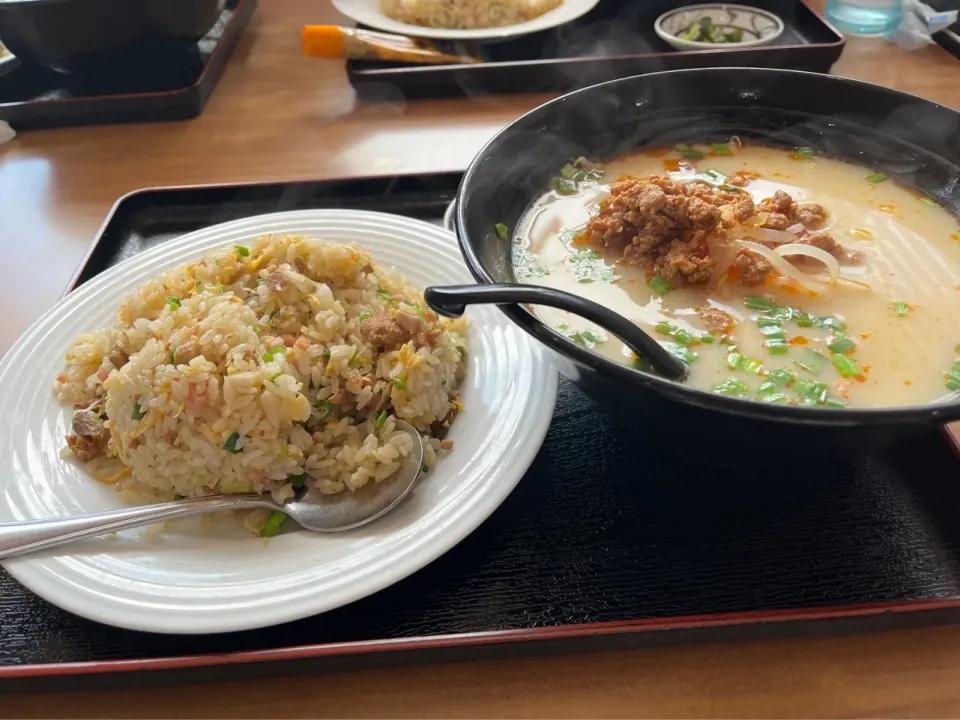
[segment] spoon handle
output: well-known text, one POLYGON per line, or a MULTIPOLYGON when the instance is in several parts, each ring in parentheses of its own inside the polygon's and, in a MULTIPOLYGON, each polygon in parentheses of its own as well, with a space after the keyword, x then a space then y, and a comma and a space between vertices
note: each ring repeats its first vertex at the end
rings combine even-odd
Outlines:
POLYGON ((671 354, 641 328, 614 311, 584 298, 551 288, 524 284, 477 284, 479 285, 435 286, 426 288, 423 295, 427 304, 440 314, 450 317, 458 317, 463 314, 466 304, 536 304, 549 306, 564 310, 587 319, 604 328, 618 337, 639 356, 647 358, 655 370, 663 376, 675 380, 685 380, 688 366, 671 354))
POLYGON ((224 495, 182 500, 70 517, 0 524, 0 559, 33 552, 75 541, 98 536, 117 531, 174 519, 223 510, 234 510, 258 508, 282 510, 282 506, 276 503, 270 497, 251 494, 224 495))

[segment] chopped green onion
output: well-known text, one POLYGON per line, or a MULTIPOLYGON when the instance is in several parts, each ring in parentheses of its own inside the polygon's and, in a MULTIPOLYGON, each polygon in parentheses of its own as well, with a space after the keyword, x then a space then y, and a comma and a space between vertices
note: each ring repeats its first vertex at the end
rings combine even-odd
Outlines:
POLYGON ((756 296, 749 296, 744 299, 745 306, 751 309, 765 311, 770 311, 773 307, 773 301, 767 298, 756 296))
POLYGON ((500 240, 504 241, 508 241, 509 237, 509 230, 507 226, 501 223, 497 223, 494 227, 497 235, 500 240))
POLYGON ((648 359, 640 356, 634 355, 631 365, 635 369, 643 371, 652 371, 652 366, 648 359))
POLYGON ((785 334, 783 328, 778 325, 772 325, 770 326, 761 326, 759 329, 761 333, 769 340, 779 340, 783 341, 785 338, 785 334))
POLYGON ((934 207, 938 207, 938 204, 933 200, 929 198, 921 198, 921 201, 930 206, 934 207))
POLYGON ((729 143, 712 143, 711 147, 714 153, 718 155, 733 155, 729 143))
POLYGON ((775 355, 784 355, 788 353, 789 349, 789 346, 783 339, 775 338, 767 340, 764 344, 770 354, 775 355))
POLYGON ((384 410, 375 418, 374 425, 374 429, 378 431, 381 429, 386 422, 389 416, 386 410, 384 410))
POLYGON ((390 379, 395 387, 402 390, 406 388, 406 383, 404 379, 400 376, 396 376, 390 379))
POLYGON ((769 312, 772 317, 783 322, 790 321, 796 312, 791 308, 783 306, 774 305, 769 312))
POLYGON ((894 302, 894 308, 895 314, 899 317, 907 317, 909 309, 907 304, 903 302, 894 302))
POLYGON ((575 179, 579 172, 576 168, 569 164, 567 164, 562 168, 560 172, 563 177, 571 179, 575 179))
POLYGON ((358 322, 362 323, 367 319, 373 316, 370 312, 363 312, 358 318, 358 322))
POLYGON ((781 327, 781 320, 777 318, 765 316, 761 316, 757 318, 757 323, 760 328, 771 327, 781 327))
POLYGON ((271 377, 271 381, 275 383, 278 378, 281 377, 283 373, 276 373, 272 376, 271 377))
POLYGON ((296 489, 302 488, 305 484, 308 478, 307 472, 301 474, 288 476, 287 481, 290 482, 292 487, 296 489))
POLYGON ((691 150, 692 146, 688 144, 684 143, 679 143, 675 145, 675 149, 679 152, 683 152, 691 150))
POLYGON ((774 382, 766 381, 757 390, 756 394, 762 401, 770 403, 784 403, 789 401, 788 397, 780 391, 780 386, 774 382))
POLYGON ((720 394, 743 397, 748 394, 749 390, 748 386, 743 382, 736 378, 730 378, 725 381, 713 387, 713 391, 720 394))
POLYGON ((859 376, 863 373, 858 366, 847 356, 837 353, 832 353, 831 359, 834 365, 843 378, 847 378, 859 376))
POLYGON ((823 383, 811 380, 798 379, 794 385, 794 389, 801 397, 820 405, 825 402, 827 398, 827 386, 823 383))
POLYGON ((835 353, 840 353, 842 354, 850 352, 856 349, 856 345, 845 335, 838 335, 826 346, 835 353))
POLYGON ((233 454, 239 453, 242 449, 237 449, 237 442, 239 441, 240 437, 239 433, 233 432, 228 438, 224 444, 223 449, 233 454))
POLYGON ((693 160, 699 160, 704 158, 705 154, 701 151, 694 149, 690 149, 681 153, 683 158, 693 160))
POLYGON ((796 381, 796 375, 788 369, 783 368, 779 368, 772 371, 768 374, 768 378, 777 385, 781 387, 788 387, 796 381))
POLYGON ((713 344, 717 338, 713 334, 707 333, 700 335, 699 339, 702 343, 707 344, 713 344))
POLYGON ((720 343, 724 345, 731 346, 736 346, 736 340, 734 336, 728 334, 724 334, 720 339, 720 343))
POLYGON ((660 334, 666 335, 670 335, 675 332, 677 328, 671 324, 666 322, 658 322, 654 327, 655 331, 660 334))
POLYGON ((143 410, 140 405, 139 402, 135 402, 132 415, 132 419, 138 421, 146 415, 146 411, 143 410))
POLYGON ((591 349, 606 341, 606 337, 600 334, 588 330, 571 333, 569 336, 573 341, 585 348, 591 349))
POLYGON ((171 348, 169 352, 169 364, 174 365, 176 365, 175 356, 175 348, 171 348))
POLYGON ((168 304, 171 310, 177 310, 181 305, 181 301, 179 297, 169 296, 168 299, 168 304))
POLYGON ((247 247, 240 245, 235 245, 234 247, 237 252, 241 257, 245 257, 249 256, 249 250, 247 247))
POLYGON ((886 174, 879 173, 873 173, 867 176, 866 179, 868 182, 876 184, 884 181, 888 179, 886 174))
POLYGON ((681 329, 679 329, 673 333, 673 338, 678 342, 684 345, 690 345, 694 343, 695 339, 693 335, 686 331, 681 329))
POLYGON ((827 397, 823 404, 827 407, 839 408, 843 408, 847 406, 847 403, 835 398, 827 397))
POLYGON ((260 537, 270 537, 275 536, 287 516, 283 513, 279 511, 272 511, 260 532, 260 537))
POLYGON ((812 148, 808 147, 798 147, 796 153, 797 156, 804 159, 810 159, 814 157, 816 153, 812 148))
POLYGON ((318 408, 321 421, 329 418, 334 412, 336 406, 326 400, 320 400, 318 403, 318 408))
POLYGON ((648 282, 648 286, 652 289, 654 293, 661 296, 666 294, 672 290, 671 284, 662 277, 658 275, 654 275, 648 282))
POLYGON ((794 315, 795 320, 798 326, 806 328, 814 327, 815 323, 815 316, 809 313, 799 312, 795 312, 794 315))
POLYGON ((666 341, 660 343, 666 350, 685 363, 690 364, 696 360, 699 356, 698 352, 692 351, 680 344, 673 342, 666 341))
POLYGON ((275 361, 277 356, 280 355, 280 356, 284 355, 286 351, 286 347, 282 345, 268 349, 263 356, 264 361, 268 363, 275 361))
POLYGON ((726 362, 728 367, 733 369, 754 374, 762 374, 764 370, 763 363, 759 360, 741 355, 740 353, 734 352, 727 355, 726 362))
POLYGON ((819 327, 830 330, 838 331, 842 331, 846 330, 846 324, 842 319, 831 316, 827 316, 823 317, 816 318, 816 325, 819 327))
POLYGON ((562 194, 574 194, 577 190, 577 184, 572 180, 562 177, 558 177, 554 179, 553 185, 553 189, 562 194))
POLYGON ((394 296, 382 290, 376 291, 376 295, 386 302, 394 302, 394 296))
POLYGON ((355 348, 354 352, 348 362, 348 366, 352 367, 356 361, 358 357, 359 353, 359 347, 355 348))
POLYGON ((948 389, 955 392, 960 390, 960 374, 952 372, 947 372, 946 377, 945 384, 948 389))
POLYGON ((802 358, 794 360, 794 364, 803 369, 815 375, 817 375, 825 369, 829 361, 827 358, 820 353, 810 348, 805 348, 802 352, 802 358))

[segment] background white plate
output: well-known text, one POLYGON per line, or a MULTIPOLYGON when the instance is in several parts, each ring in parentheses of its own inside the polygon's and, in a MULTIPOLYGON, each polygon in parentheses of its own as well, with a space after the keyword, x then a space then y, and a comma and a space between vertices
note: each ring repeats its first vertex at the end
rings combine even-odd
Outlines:
MULTIPOLYGON (((153 538, 140 529, 3 562, 4 567, 24 585, 53 604, 90 619, 130 629, 172 633, 211 633, 262 627, 324 612, 382 589, 430 563, 476 528, 511 492, 537 453, 552 417, 558 380, 544 353, 492 305, 469 308, 468 372, 460 391, 466 407, 448 435, 456 445, 418 485, 410 499, 380 521, 354 531, 329 536, 293 531, 266 542, 243 532, 229 519, 206 531, 197 524, 175 527, 153 538)), ((74 333, 111 324, 119 298, 150 277, 199 257, 211 247, 249 241, 262 233, 301 233, 341 242, 358 242, 383 268, 396 267, 418 286, 472 282, 452 235, 437 227, 404 217, 360 211, 316 210, 272 214, 223 224, 192 233, 119 264, 74 291, 31 327, 0 364, 0 395, 5 403, 0 421, 0 521, 19 521, 111 509, 122 506, 114 490, 87 477, 79 467, 58 457, 71 414, 53 398, 51 387, 74 333)))
POLYGON ((530 21, 502 27, 474 29, 450 29, 432 28, 404 23, 394 20, 383 14, 379 8, 378 0, 332 0, 333 6, 341 13, 361 24, 381 31, 401 34, 414 37, 448 40, 477 41, 508 38, 545 30, 573 21, 593 9, 599 0, 566 0, 558 7, 530 21))

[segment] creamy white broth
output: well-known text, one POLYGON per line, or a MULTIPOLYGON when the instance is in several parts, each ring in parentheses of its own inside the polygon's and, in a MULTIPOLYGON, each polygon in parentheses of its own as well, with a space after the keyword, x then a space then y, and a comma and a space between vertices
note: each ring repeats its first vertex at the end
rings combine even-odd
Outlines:
MULTIPOLYGON (((697 312, 703 305, 723 309, 737 321, 731 336, 737 353, 763 362, 760 374, 728 368, 727 359, 732 347, 719 342, 687 346, 699 356, 690 363, 689 384, 710 390, 733 376, 746 384, 751 398, 772 369, 787 368, 799 378, 826 383, 830 397, 854 407, 904 406, 932 402, 948 393, 944 375, 955 363, 960 335, 960 231, 956 217, 891 181, 868 182, 871 169, 820 157, 798 159, 782 149, 747 147, 730 156, 709 157, 688 164, 679 172, 666 172, 664 161, 680 157, 674 152, 664 156, 638 154, 607 163, 597 184, 583 184, 574 196, 549 192, 530 208, 514 233, 514 259, 520 281, 550 286, 591 299, 622 314, 652 332, 658 323, 667 322, 698 337, 707 332, 697 312), (865 253, 862 263, 842 268, 841 276, 870 284, 868 288, 843 282, 814 297, 775 286, 726 285, 718 295, 699 287, 677 288, 660 297, 648 287, 648 270, 618 262, 619 250, 593 261, 578 261, 586 248, 573 244, 573 236, 582 229, 613 182, 622 177, 665 175, 680 180, 711 168, 727 176, 743 170, 761 175, 744 188, 758 201, 782 189, 799 202, 816 202, 831 212, 824 228, 848 248, 865 253), (816 376, 793 363, 805 360, 804 346, 831 357, 826 346, 834 336, 829 329, 800 327, 793 320, 782 323, 788 341, 807 345, 791 344, 786 355, 770 355, 756 320, 762 313, 744 306, 747 296, 766 296, 777 304, 820 316, 836 316, 847 324, 844 333, 858 344, 849 356, 863 371, 859 378, 844 378, 830 363, 816 376), (901 302, 910 306, 906 317, 897 316, 893 304, 901 302)), ((544 321, 604 355, 630 365, 634 356, 619 340, 581 318, 548 307, 535 310, 544 321)), ((783 390, 788 402, 803 402, 799 397, 783 390)))

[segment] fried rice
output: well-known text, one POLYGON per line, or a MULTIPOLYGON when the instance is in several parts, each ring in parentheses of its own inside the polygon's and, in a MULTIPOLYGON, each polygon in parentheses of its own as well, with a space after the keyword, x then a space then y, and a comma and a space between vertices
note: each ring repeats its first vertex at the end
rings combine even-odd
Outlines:
POLYGON ((78 335, 66 357, 66 367, 53 384, 56 397, 75 406, 71 432, 66 439, 70 451, 102 482, 113 483, 133 501, 146 502, 241 492, 271 493, 281 502, 308 483, 325 493, 349 492, 391 476, 412 448, 413 438, 395 427, 395 416, 410 423, 425 435, 425 466, 432 467, 444 433, 462 406, 456 389, 464 373, 465 345, 463 320, 444 320, 424 306, 421 293, 396 274, 378 269, 370 255, 357 248, 299 236, 264 236, 245 246, 222 249, 146 283, 122 301, 115 326, 78 335))
POLYGON ((561 5, 563 0, 379 0, 380 9, 388 17, 397 21, 420 26, 449 29, 477 29, 507 26, 532 20, 561 5))

